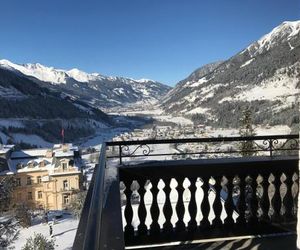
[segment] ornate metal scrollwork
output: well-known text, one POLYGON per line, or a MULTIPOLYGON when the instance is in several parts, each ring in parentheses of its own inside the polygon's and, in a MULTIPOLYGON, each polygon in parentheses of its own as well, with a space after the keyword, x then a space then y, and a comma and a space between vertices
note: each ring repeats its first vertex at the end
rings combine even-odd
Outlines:
POLYGON ((295 150, 299 148, 299 141, 300 140, 292 138, 294 139, 288 139, 283 143, 281 143, 280 144, 279 139, 267 139, 262 142, 262 144, 259 144, 255 141, 253 141, 253 143, 258 150, 267 151, 271 151, 290 150, 295 150))
MULTIPOLYGON (((263 140, 262 145, 259 144, 255 141, 253 141, 253 144, 260 150, 265 151, 269 151, 271 147, 272 149, 273 145, 273 140, 265 139, 267 140, 263 140), (262 146, 263 145, 265 146, 262 146)), ((277 140, 277 142, 276 145, 278 142, 277 140)))
MULTIPOLYGON (((296 139, 287 139, 283 144, 279 144, 279 146, 278 147, 274 147, 274 150, 280 150, 284 149, 295 150, 299 148, 299 141, 296 139)), ((276 144, 278 144, 277 142, 276 144)))
POLYGON ((149 155, 151 151, 149 146, 145 144, 140 144, 142 145, 138 145, 133 151, 131 151, 129 146, 127 145, 125 145, 121 147, 122 151, 120 152, 122 152, 122 156, 134 156, 134 155, 138 149, 142 149, 142 155, 147 156, 149 155))

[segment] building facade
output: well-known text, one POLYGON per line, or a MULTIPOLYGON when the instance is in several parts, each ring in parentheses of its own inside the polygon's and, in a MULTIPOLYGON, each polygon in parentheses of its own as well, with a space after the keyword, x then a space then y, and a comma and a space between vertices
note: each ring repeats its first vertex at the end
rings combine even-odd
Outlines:
POLYGON ((12 197, 12 204, 24 204, 30 208, 35 209, 56 210, 67 209, 75 194, 81 191, 83 186, 82 183, 83 179, 81 169, 81 160, 77 146, 73 148, 72 144, 65 144, 63 145, 56 145, 51 149, 39 149, 25 150, 12 152, 8 161, 9 170, 2 174, 14 175, 16 183, 12 197))

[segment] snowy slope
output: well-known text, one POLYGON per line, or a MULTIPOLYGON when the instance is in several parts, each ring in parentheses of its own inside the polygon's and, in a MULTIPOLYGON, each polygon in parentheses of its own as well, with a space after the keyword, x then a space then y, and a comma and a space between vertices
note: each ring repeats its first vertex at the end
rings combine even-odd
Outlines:
POLYGON ((59 132, 63 123, 68 130, 65 134, 66 140, 70 140, 74 141, 83 137, 94 135, 96 129, 109 127, 113 122, 110 117, 105 114, 100 110, 80 101, 69 98, 61 93, 52 91, 38 84, 34 78, 26 77, 22 74, 14 70, 0 67, 0 104, 2 108, 0 110, 0 127, 1 137, 3 142, 11 139, 15 143, 21 142, 33 144, 40 146, 50 145, 48 142, 55 142, 59 141, 61 137, 59 132))
MULTIPOLYGON (((241 52, 242 53, 248 51, 251 57, 253 57, 277 46, 279 40, 280 41, 284 41, 282 40, 288 41, 295 37, 299 35, 300 29, 300 21, 286 21, 281 24, 273 29, 271 32, 265 35, 257 41, 248 46, 246 49, 241 52)), ((291 49, 294 47, 290 48, 291 49)))

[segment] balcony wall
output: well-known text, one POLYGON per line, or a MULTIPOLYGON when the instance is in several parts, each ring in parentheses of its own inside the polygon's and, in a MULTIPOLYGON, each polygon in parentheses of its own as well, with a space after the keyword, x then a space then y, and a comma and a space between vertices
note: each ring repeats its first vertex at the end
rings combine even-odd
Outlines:
MULTIPOLYGON (((243 138, 214 138, 178 140, 119 142, 109 142, 108 146, 117 148, 106 157, 106 151, 109 147, 103 144, 99 164, 96 168, 87 196, 74 244, 72 249, 122 249, 160 247, 157 249, 202 249, 203 244, 208 246, 214 242, 222 242, 223 246, 232 241, 232 246, 239 241, 238 245, 247 244, 247 238, 253 245, 259 238, 267 247, 270 237, 274 237, 274 243, 280 239, 294 239, 291 245, 295 246, 295 239, 298 190, 299 186, 298 181, 298 135, 243 138), (149 144, 184 143, 214 143, 252 141, 263 140, 247 157, 237 156, 240 152, 233 150, 226 152, 214 151, 222 157, 215 159, 180 160, 152 160, 151 156, 184 155, 184 153, 165 153, 155 152, 149 144), (225 153, 236 154, 231 157, 224 158, 225 153), (191 244, 196 248, 185 246, 191 244), (142 160, 136 161, 139 156, 142 160)), ((191 156, 195 152, 188 152, 191 156)))

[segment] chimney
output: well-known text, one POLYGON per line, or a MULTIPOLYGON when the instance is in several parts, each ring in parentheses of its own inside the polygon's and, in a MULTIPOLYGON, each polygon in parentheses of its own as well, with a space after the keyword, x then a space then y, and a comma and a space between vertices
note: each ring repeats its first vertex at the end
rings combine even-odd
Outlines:
POLYGON ((46 154, 46 158, 52 158, 53 154, 51 149, 50 149, 48 150, 47 150, 46 154))
POLYGON ((69 151, 68 150, 68 144, 62 144, 62 148, 63 152, 69 151))

